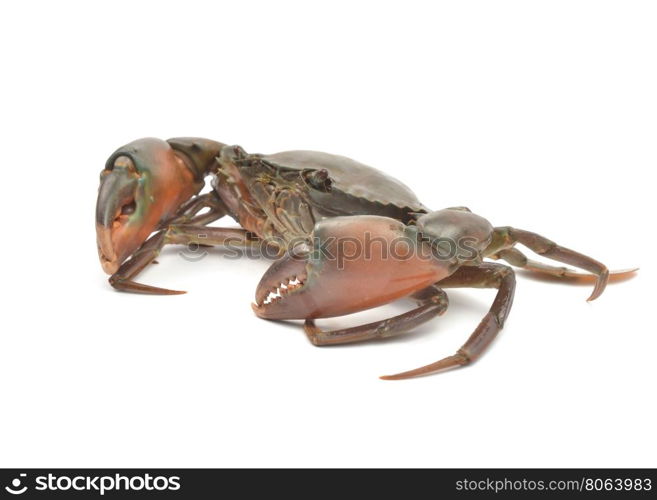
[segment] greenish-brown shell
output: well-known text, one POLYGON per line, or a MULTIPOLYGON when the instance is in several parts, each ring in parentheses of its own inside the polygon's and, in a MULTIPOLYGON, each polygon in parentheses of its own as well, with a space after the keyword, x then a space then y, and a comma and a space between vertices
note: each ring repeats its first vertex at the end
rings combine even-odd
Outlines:
POLYGON ((288 169, 315 171, 327 170, 330 182, 326 189, 309 189, 309 196, 315 209, 326 216, 367 214, 388 216, 403 220, 413 212, 426 212, 427 208, 422 205, 410 188, 396 179, 376 169, 346 157, 316 151, 288 151, 260 157, 264 160, 288 169))

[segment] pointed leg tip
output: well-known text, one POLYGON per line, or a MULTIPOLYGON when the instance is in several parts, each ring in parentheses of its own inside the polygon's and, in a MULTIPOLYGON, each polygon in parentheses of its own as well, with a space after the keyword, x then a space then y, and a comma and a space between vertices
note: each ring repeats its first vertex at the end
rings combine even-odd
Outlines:
POLYGON ((127 290, 133 292, 140 293, 148 295, 160 295, 165 296, 182 295, 187 293, 186 291, 174 290, 154 287, 150 289, 138 290, 127 290))
POLYGON ((113 276, 109 278, 109 282, 114 289, 121 292, 126 292, 150 295, 177 295, 186 294, 186 291, 172 290, 139 283, 129 280, 124 280, 113 276))
POLYGON ((457 352, 457 354, 444 358, 437 362, 415 369, 391 375, 380 376, 379 378, 383 380, 400 380, 430 375, 460 367, 469 363, 470 359, 463 354, 457 352))
POLYGON ((181 295, 187 293, 187 291, 175 290, 151 286, 147 285, 143 285, 143 288, 137 288, 130 291, 135 291, 139 293, 149 294, 154 295, 181 295))
POLYGON ((597 279, 592 293, 587 300, 588 303, 598 298, 604 291, 609 280, 609 275, 610 275, 609 271, 605 269, 605 271, 600 274, 597 279))

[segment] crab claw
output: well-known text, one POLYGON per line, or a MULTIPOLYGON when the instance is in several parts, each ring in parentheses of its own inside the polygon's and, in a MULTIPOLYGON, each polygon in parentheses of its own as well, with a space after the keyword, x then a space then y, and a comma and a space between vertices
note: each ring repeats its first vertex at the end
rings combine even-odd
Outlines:
POLYGON ((145 242, 152 232, 156 231, 173 216, 181 204, 200 191, 202 183, 193 160, 186 154, 175 150, 168 142, 156 139, 148 138, 138 140, 120 148, 111 155, 101 173, 96 212, 97 245, 100 261, 104 271, 109 274, 115 273, 123 261, 129 257, 145 242))
POLYGON ((427 257, 427 251, 421 253, 415 228, 406 226, 397 220, 378 216, 352 216, 326 219, 316 225, 312 236, 313 245, 291 252, 271 266, 258 285, 253 309, 257 316, 268 319, 303 319, 341 316, 385 304, 424 288, 449 275, 454 269, 450 263, 427 257))

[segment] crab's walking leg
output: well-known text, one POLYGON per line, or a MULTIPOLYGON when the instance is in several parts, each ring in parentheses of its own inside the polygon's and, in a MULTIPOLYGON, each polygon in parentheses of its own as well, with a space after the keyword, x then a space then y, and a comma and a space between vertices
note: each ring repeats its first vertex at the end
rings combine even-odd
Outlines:
POLYGON ((541 256, 588 271, 596 276, 596 281, 593 292, 587 300, 592 301, 599 297, 604 290, 609 278, 609 271, 605 265, 590 257, 561 246, 550 240, 535 233, 511 227, 497 227, 495 231, 489 254, 496 254, 501 250, 513 247, 516 243, 520 243, 541 256))
POLYGON ((135 276, 156 259, 165 243, 166 234, 164 229, 149 238, 131 257, 131 258, 122 264, 117 271, 109 279, 109 283, 117 290, 136 293, 159 294, 167 295, 182 294, 186 292, 182 291, 175 291, 143 284, 132 281, 135 276))
POLYGON ((177 214, 171 222, 171 224, 184 224, 205 225, 219 219, 228 213, 228 210, 215 191, 212 191, 205 194, 197 196, 191 199, 181 207, 177 214), (211 209, 206 214, 196 215, 205 208, 211 209))
POLYGON ((512 269, 504 265, 493 263, 484 263, 476 267, 465 266, 460 268, 452 275, 438 283, 439 287, 450 288, 464 287, 483 288, 497 288, 498 292, 489 311, 462 347, 453 355, 442 359, 436 362, 419 368, 394 375, 380 377, 385 380, 396 380, 429 374, 468 364, 478 358, 493 340, 497 334, 502 328, 509 313, 513 300, 515 285, 515 277, 512 269))
POLYGON ((243 229, 237 228, 224 228, 190 225, 172 225, 160 231, 147 240, 119 269, 116 273, 109 278, 110 285, 119 290, 138 293, 171 295, 186 293, 182 291, 175 291, 143 284, 132 281, 135 277, 157 257, 164 245, 169 244, 199 244, 211 246, 221 246, 230 245, 242 248, 259 248, 262 242, 255 236, 243 229))
POLYGON ((448 306, 448 298, 444 291, 436 286, 430 286, 411 296, 419 301, 419 306, 411 311, 383 320, 350 328, 331 331, 323 331, 317 327, 312 319, 306 320, 304 329, 309 339, 314 345, 321 346, 341 344, 394 336, 404 333, 429 320, 444 313, 448 306))
MULTIPOLYGON (((516 248, 509 248, 500 251, 496 254, 489 256, 495 259, 502 259, 512 265, 523 269, 529 271, 545 274, 556 277, 590 281, 597 279, 595 274, 581 272, 564 266, 553 266, 527 258, 521 251, 516 248)), ((622 280, 630 276, 638 270, 638 268, 630 268, 632 269, 614 270, 609 272, 609 281, 622 280)))

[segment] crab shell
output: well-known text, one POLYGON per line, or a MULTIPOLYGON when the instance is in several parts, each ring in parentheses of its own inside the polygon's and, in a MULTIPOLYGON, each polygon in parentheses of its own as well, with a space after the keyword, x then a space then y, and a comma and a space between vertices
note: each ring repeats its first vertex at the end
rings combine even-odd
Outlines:
MULTIPOLYGON (((252 218, 250 213, 239 213, 244 204, 260 208, 268 204, 263 200, 270 195, 263 192, 258 200, 259 187, 256 181, 261 178, 262 169, 257 167, 264 162, 278 173, 273 182, 280 188, 287 183, 285 179, 293 179, 288 185, 293 187, 285 193, 288 199, 291 193, 299 198, 293 203, 280 203, 279 207, 289 216, 299 212, 299 203, 307 205, 315 222, 325 218, 343 215, 377 215, 390 217, 405 222, 409 221, 414 213, 427 213, 427 209, 406 185, 376 169, 343 156, 313 151, 289 151, 268 155, 248 154, 238 146, 226 146, 218 158, 219 170, 224 172, 234 185, 242 185, 242 189, 235 189, 232 195, 227 193, 228 187, 219 182, 214 186, 233 208, 241 224, 261 236, 263 231, 246 220, 252 218)), ((308 224, 299 224, 300 233, 308 233, 308 224)))

